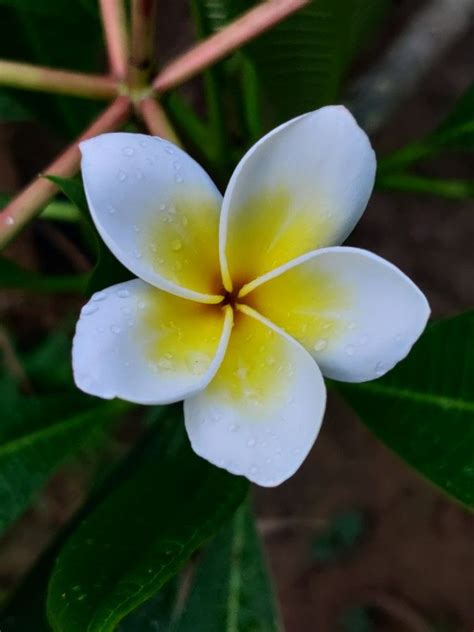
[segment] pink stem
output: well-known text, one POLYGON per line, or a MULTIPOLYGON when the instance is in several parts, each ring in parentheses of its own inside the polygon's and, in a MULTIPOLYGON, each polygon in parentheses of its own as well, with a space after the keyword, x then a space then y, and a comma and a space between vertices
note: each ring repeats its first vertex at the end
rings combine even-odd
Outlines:
POLYGON ((168 140, 179 146, 181 144, 175 132, 164 111, 157 101, 151 97, 147 97, 138 103, 138 109, 151 135, 159 136, 168 140))
POLYGON ((156 91, 163 92, 177 86, 225 56, 248 41, 256 37, 291 14, 308 4, 310 0, 268 0, 244 14, 222 30, 195 46, 187 52, 168 64, 156 78, 153 85, 156 91))
POLYGON ((117 87, 116 82, 112 77, 91 75, 63 70, 59 70, 10 61, 0 60, 0 84, 19 88, 95 98, 111 98, 117 95, 117 87))
MULTIPOLYGON (((0 214, 0 247, 6 245, 21 229, 31 219, 44 207, 57 191, 57 187, 51 182, 43 177, 34 180, 7 205, 0 214)), ((118 97, 92 124, 81 136, 44 170, 45 173, 64 177, 71 177, 78 170, 80 162, 80 153, 78 147, 79 142, 102 133, 116 129, 128 118, 131 108, 131 102, 125 97, 118 97)))
POLYGON ((128 39, 126 23, 126 15, 123 0, 100 0, 100 8, 111 73, 118 79, 122 80, 126 78, 128 67, 128 39))

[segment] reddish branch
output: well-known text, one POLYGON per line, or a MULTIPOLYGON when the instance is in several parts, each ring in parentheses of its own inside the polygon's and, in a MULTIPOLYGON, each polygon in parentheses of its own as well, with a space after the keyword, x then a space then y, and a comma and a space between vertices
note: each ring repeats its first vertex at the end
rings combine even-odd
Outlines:
POLYGON ((126 25, 126 18, 123 0, 100 0, 100 8, 105 38, 111 73, 117 79, 122 80, 126 78, 128 69, 128 39, 126 25))

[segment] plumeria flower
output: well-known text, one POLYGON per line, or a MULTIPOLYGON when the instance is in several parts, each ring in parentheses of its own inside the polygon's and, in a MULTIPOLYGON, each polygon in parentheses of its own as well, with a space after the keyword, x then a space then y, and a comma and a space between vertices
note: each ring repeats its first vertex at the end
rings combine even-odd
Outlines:
POLYGON ((81 143, 83 180, 91 213, 99 233, 116 257, 138 278, 96 293, 82 309, 73 344, 74 380, 83 391, 107 399, 116 397, 143 404, 166 404, 184 399, 185 424, 194 452, 215 464, 264 486, 275 486, 290 477, 300 466, 316 439, 325 409, 326 391, 323 376, 352 383, 379 378, 406 356, 426 325, 430 310, 425 296, 399 269, 376 255, 358 248, 338 246, 352 230, 366 206, 374 184, 376 160, 368 138, 345 108, 331 106, 300 116, 271 131, 246 153, 234 172, 223 198, 205 171, 181 149, 157 137, 126 133, 104 134, 81 143))

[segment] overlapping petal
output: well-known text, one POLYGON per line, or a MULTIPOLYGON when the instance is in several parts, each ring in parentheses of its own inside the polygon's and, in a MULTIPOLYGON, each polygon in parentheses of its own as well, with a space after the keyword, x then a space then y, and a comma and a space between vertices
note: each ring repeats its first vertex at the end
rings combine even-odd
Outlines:
POLYGON ((376 162, 369 140, 348 111, 343 106, 328 106, 290 121, 269 133, 252 147, 237 166, 224 197, 220 227, 220 257, 225 285, 228 290, 239 286, 301 255, 314 249, 341 243, 351 231, 364 210, 373 187, 376 162))
POLYGON ((219 293, 221 286, 218 250, 218 225, 222 198, 209 176, 190 156, 177 147, 157 137, 126 133, 112 133, 99 136, 81 143, 83 180, 91 213, 98 230, 105 242, 118 259, 136 275, 155 286, 184 297, 211 303, 220 301, 214 295, 219 293))
POLYGON ((76 384, 87 393, 108 399, 115 397, 142 404, 163 404, 181 400, 205 387, 214 376, 223 358, 232 327, 232 310, 190 301, 167 293, 137 279, 116 285, 95 294, 83 308, 77 326, 73 344, 73 367, 76 384))
POLYGON ((299 344, 244 306, 235 314, 235 324, 223 362, 214 379, 205 390, 185 401, 185 423, 192 446, 196 453, 213 463, 236 474, 241 474, 262 486, 274 486, 289 478, 300 466, 314 442, 318 433, 325 407, 326 393, 321 373, 313 359, 299 344))
POLYGON ((360 382, 380 377, 406 356, 426 325, 430 311, 426 298, 413 282, 396 267, 373 253, 350 247, 334 247, 309 253, 250 284, 242 292, 246 302, 295 338, 312 354, 325 376, 346 382, 360 382))

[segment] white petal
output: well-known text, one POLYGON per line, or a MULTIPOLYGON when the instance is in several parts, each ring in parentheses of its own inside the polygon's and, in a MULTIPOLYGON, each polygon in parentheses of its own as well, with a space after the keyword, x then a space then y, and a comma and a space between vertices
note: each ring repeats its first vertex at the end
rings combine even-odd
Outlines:
POLYGON ((166 293, 138 279, 115 285, 95 294, 83 308, 76 329, 73 345, 73 369, 76 385, 87 393, 107 399, 116 397, 141 404, 162 404, 177 401, 204 388, 215 374, 223 358, 232 326, 232 310, 191 301, 166 293))
POLYGON ((221 285, 219 267, 218 244, 218 225, 222 197, 205 171, 181 149, 157 137, 127 133, 109 133, 81 142, 83 180, 92 217, 100 234, 115 256, 136 275, 155 286, 184 297, 205 302, 220 302, 211 295, 219 293, 221 285))
POLYGON ((242 285, 299 256, 314 249, 341 243, 352 230, 365 208, 373 187, 376 165, 375 156, 368 139, 348 110, 341 106, 328 106, 297 118, 272 131, 251 148, 238 165, 231 179, 224 197, 220 227, 220 258, 226 288, 230 289, 230 279, 242 285))
POLYGON ((308 353, 296 342, 249 310, 244 313, 236 312, 235 325, 224 360, 215 378, 205 390, 185 401, 185 424, 192 446, 196 453, 213 463, 235 474, 243 475, 261 486, 275 486, 292 476, 306 457, 318 434, 325 408, 326 396, 325 386, 319 369, 308 353))
POLYGON ((301 257, 247 286, 243 293, 250 292, 242 299, 297 339, 312 354, 325 376, 345 382, 362 382, 380 377, 406 356, 426 326, 430 311, 426 298, 413 282, 396 267, 373 253, 350 247, 336 247, 317 251, 301 257))

